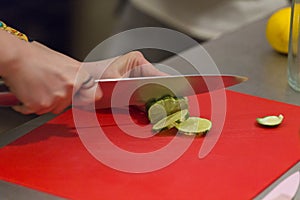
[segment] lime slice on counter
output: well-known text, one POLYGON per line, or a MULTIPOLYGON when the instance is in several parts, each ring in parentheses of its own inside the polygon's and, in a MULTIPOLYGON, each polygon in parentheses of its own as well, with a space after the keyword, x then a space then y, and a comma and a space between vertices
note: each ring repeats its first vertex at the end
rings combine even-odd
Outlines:
POLYGON ((179 123, 187 119, 189 115, 189 113, 187 109, 183 109, 185 110, 178 111, 160 120, 155 124, 153 125, 152 129, 155 131, 160 131, 167 128, 168 129, 172 128, 178 124, 176 123, 179 123))
POLYGON ((154 124, 158 122, 160 120, 176 112, 181 110, 188 109, 188 100, 186 97, 178 98, 167 96, 157 101, 150 106, 148 110, 148 118, 152 124, 154 124))
POLYGON ((268 116, 260 118, 257 118, 256 120, 260 125, 269 126, 276 126, 280 124, 281 124, 281 121, 282 123, 284 117, 283 116, 281 113, 279 116, 268 116))
POLYGON ((176 127, 178 130, 186 135, 195 135, 204 134, 208 132, 211 129, 212 125, 211 121, 207 119, 203 118, 195 117, 189 117, 188 119, 176 125, 176 127))

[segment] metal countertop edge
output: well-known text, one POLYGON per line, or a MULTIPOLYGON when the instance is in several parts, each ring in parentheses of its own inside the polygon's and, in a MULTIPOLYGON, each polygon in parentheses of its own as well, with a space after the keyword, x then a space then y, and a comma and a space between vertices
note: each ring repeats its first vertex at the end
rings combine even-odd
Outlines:
POLYGON ((45 114, 40 116, 39 116, 27 122, 8 131, 3 134, 0 135, 0 148, 1 148, 8 144, 25 135, 31 131, 47 122, 57 116, 58 115, 50 114, 45 114))

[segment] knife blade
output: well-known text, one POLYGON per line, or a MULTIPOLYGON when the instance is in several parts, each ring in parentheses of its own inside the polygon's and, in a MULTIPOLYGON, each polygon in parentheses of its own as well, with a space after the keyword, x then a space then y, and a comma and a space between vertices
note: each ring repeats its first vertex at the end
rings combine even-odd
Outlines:
POLYGON ((96 108, 119 107, 130 105, 142 106, 153 99, 157 99, 167 95, 181 97, 194 95, 228 87, 242 82, 247 80, 247 78, 242 76, 228 75, 179 75, 177 76, 168 76, 146 77, 131 78, 111 79, 103 79, 97 81, 104 94, 102 99, 96 103, 96 108))
MULTIPOLYGON (((175 76, 167 76, 145 77, 128 78, 108 79, 102 79, 96 80, 103 92, 102 100, 95 102, 96 108, 120 107, 128 105, 142 105, 152 99, 160 98, 160 97, 168 95, 180 97, 185 96, 189 96, 212 91, 232 86, 247 80, 247 78, 242 76, 228 75, 179 75, 175 76)), ((16 97, 12 94, 4 84, 0 82, 0 106, 12 106, 20 103, 16 97)))

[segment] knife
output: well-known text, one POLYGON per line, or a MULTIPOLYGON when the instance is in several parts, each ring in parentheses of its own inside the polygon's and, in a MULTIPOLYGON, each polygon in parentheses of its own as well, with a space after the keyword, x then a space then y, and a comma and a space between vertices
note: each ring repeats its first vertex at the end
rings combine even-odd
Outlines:
POLYGON ((295 196, 299 187, 300 181, 300 172, 298 171, 295 172, 286 178, 281 182, 272 190, 261 200, 282 200, 287 199, 285 200, 290 200, 294 199, 295 196))
MULTIPOLYGON (((167 95, 176 96, 178 97, 189 96, 212 91, 225 88, 245 81, 248 79, 242 76, 228 75, 178 75, 176 76, 167 76, 145 77, 128 78, 106 79, 102 79, 96 80, 103 92, 103 96, 101 100, 96 102, 96 108, 122 107, 127 105, 143 105, 150 100, 160 98, 167 95)), ((0 106, 12 106, 20 103, 18 99, 13 95, 5 85, 4 82, 0 83, 0 106)))

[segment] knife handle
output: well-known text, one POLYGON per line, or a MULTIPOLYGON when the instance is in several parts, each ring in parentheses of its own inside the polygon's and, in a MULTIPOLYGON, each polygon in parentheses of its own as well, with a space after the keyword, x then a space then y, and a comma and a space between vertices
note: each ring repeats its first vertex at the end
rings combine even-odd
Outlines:
POLYGON ((14 94, 10 92, 0 92, 0 107, 8 107, 16 105, 19 105, 20 103, 20 101, 16 98, 14 94))
POLYGON ((8 87, 4 84, 4 82, 0 80, 0 107, 7 107, 17 105, 21 104, 20 103, 20 102, 13 93, 10 92, 8 87))

